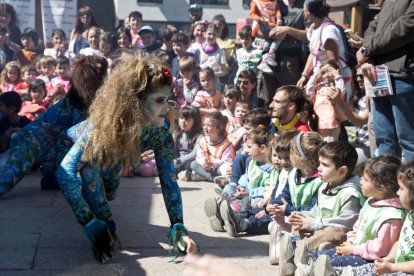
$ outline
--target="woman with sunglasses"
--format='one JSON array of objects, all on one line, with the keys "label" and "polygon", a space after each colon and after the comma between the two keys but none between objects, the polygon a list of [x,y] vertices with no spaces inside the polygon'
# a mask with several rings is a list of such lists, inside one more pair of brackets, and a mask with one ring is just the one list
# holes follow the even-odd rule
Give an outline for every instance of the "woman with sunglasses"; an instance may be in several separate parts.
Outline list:
[{"label": "woman with sunglasses", "polygon": [[84,6],[79,9],[77,15],[77,19],[75,27],[71,33],[69,45],[69,52],[73,53],[77,55],[81,49],[89,47],[87,40],[88,32],[90,27],[94,26],[98,26],[98,25],[92,10],[89,6]]},{"label": "woman with sunglasses", "polygon": [[245,102],[248,102],[253,108],[256,107],[264,107],[264,100],[258,97],[256,88],[257,86],[257,80],[255,72],[251,69],[245,69],[247,70],[242,70],[238,75],[236,82],[236,84],[239,88],[241,92],[241,100]]}]

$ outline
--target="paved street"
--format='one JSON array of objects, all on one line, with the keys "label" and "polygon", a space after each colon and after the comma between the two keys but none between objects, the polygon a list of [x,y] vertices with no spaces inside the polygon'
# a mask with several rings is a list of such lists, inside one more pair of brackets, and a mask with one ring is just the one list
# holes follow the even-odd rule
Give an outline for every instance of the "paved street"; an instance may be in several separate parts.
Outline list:
[{"label": "paved street", "polygon": [[[0,275],[180,275],[186,265],[182,263],[168,263],[172,258],[169,254],[166,239],[169,223],[157,178],[123,178],[116,199],[110,204],[118,228],[117,232],[122,244],[122,251],[117,253],[109,265],[98,264],[93,257],[89,242],[84,235],[81,227],[76,221],[60,191],[40,191],[40,174],[36,173],[27,177],[9,194],[0,200]],[[233,262],[249,269],[255,275],[275,275],[276,267],[269,265],[267,256],[268,236],[243,236],[233,239],[225,233],[215,233],[209,228],[208,221],[204,214],[203,205],[205,199],[214,195],[213,184],[202,182],[180,182],[184,206],[184,221],[194,240],[199,243],[202,254],[209,253],[229,258]]]}]

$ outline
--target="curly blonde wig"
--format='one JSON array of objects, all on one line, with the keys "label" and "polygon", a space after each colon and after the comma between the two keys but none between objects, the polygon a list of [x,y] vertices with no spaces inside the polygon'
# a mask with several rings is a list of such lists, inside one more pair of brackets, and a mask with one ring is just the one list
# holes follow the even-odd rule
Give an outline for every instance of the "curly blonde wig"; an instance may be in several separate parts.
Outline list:
[{"label": "curly blonde wig", "polygon": [[162,66],[162,63],[153,57],[146,57],[135,54],[129,54],[122,57],[119,63],[112,72],[98,91],[95,99],[90,107],[90,111],[89,122],[93,125],[93,129],[83,155],[83,160],[104,166],[122,163],[127,164],[135,164],[139,163],[140,155],[140,139],[143,129],[150,120],[146,116],[144,109],[145,102],[149,94],[155,92],[159,86],[171,86],[172,80],[172,76],[170,70]]}]

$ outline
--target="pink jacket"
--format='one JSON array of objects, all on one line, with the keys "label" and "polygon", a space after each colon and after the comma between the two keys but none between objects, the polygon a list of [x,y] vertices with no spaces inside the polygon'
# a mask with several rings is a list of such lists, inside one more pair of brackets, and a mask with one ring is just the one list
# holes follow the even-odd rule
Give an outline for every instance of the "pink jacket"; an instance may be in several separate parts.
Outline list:
[{"label": "pink jacket", "polygon": [[[367,260],[374,260],[377,258],[386,256],[390,251],[395,242],[398,241],[399,236],[400,232],[403,222],[402,220],[389,220],[380,227],[377,238],[368,241],[364,244],[357,246],[353,246],[353,254],[358,255]],[[383,205],[393,206],[399,208],[403,208],[399,199],[400,198],[389,198],[391,199],[380,200],[376,202],[372,201],[372,205]],[[360,218],[359,218],[353,227],[353,230],[347,233],[347,241],[352,243],[354,239],[359,228]]]}]

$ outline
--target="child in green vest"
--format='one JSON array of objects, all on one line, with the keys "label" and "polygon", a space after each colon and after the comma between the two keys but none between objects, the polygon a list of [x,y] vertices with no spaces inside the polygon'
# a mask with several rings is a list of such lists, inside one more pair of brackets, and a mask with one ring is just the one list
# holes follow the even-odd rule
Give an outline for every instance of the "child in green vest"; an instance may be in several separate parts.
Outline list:
[{"label": "child in green vest", "polygon": [[374,274],[381,275],[385,274],[390,275],[410,275],[414,274],[414,194],[414,161],[411,161],[400,167],[398,175],[398,181],[399,187],[398,194],[402,204],[407,211],[402,228],[400,233],[399,240],[395,242],[389,254],[385,257],[376,259],[373,263],[353,268],[353,275],[370,275]]},{"label": "child in green vest", "polygon": [[[265,211],[266,205],[271,199],[280,194],[286,184],[288,172],[292,169],[289,156],[290,142],[297,133],[297,131],[288,131],[280,134],[271,141],[271,150],[272,154],[270,155],[273,167],[270,172],[268,189],[269,188],[274,191],[268,191],[264,194],[264,198],[257,203],[252,209],[240,212],[235,212],[225,200],[220,199],[219,201],[220,207],[218,207],[214,198],[211,198],[206,201],[205,210],[210,221],[210,225],[214,231],[220,231],[224,225],[222,217],[226,217],[228,221],[228,225],[232,225],[231,230],[232,235],[235,235],[240,232],[246,232],[249,234],[264,234],[268,233],[268,226],[272,219]],[[226,205],[224,213],[221,213],[220,209],[221,205]],[[248,165],[252,164],[253,160]]]},{"label": "child in green vest", "polygon": [[[339,141],[334,141],[323,146],[319,152],[319,159],[320,163],[318,170],[324,182],[318,192],[318,202],[308,213],[307,211],[294,213],[290,216],[289,221],[296,230],[298,230],[311,250],[317,250],[320,244],[327,242],[333,247],[346,239],[346,233],[352,230],[353,225],[357,221],[361,209],[366,199],[363,195],[361,190],[359,177],[353,173],[357,163],[358,155],[356,150],[349,142]],[[329,234],[333,229],[338,230],[333,237]],[[325,248],[328,245],[324,244]]]},{"label": "child in green vest", "polygon": [[[318,170],[323,183],[318,191],[317,204],[309,211],[293,212],[289,218],[289,224],[291,224],[294,230],[298,231],[302,240],[295,243],[298,247],[303,244],[311,250],[317,250],[320,246],[324,248],[328,247],[332,248],[337,245],[346,240],[346,233],[352,230],[353,225],[357,220],[365,198],[362,194],[358,176],[352,174],[356,166],[358,155],[355,149],[350,143],[341,141],[336,141],[324,145],[319,151],[319,165]],[[287,247],[292,251],[285,254],[292,257],[290,259],[281,258],[289,263],[293,264],[293,247]],[[300,263],[295,263],[298,270],[306,274],[307,266]],[[286,266],[289,264],[280,262],[279,266]],[[288,239],[286,235],[280,242],[280,247],[284,239]],[[295,253],[301,252],[297,249]]]},{"label": "child in green vest", "polygon": [[[296,251],[296,262],[304,265],[308,265],[307,274],[303,268],[301,275],[341,275],[343,267],[350,266],[354,267],[364,265],[369,263],[388,254],[399,236],[405,214],[405,210],[397,194],[399,188],[397,178],[397,174],[400,164],[400,160],[395,157],[389,156],[382,156],[369,159],[365,166],[361,183],[361,188],[363,193],[368,199],[361,210],[359,218],[354,225],[353,230],[347,233],[347,241],[334,249],[330,249],[322,251],[314,251],[310,253],[313,258],[309,258],[306,246],[297,246]],[[312,261],[317,257],[316,263]]]}]

